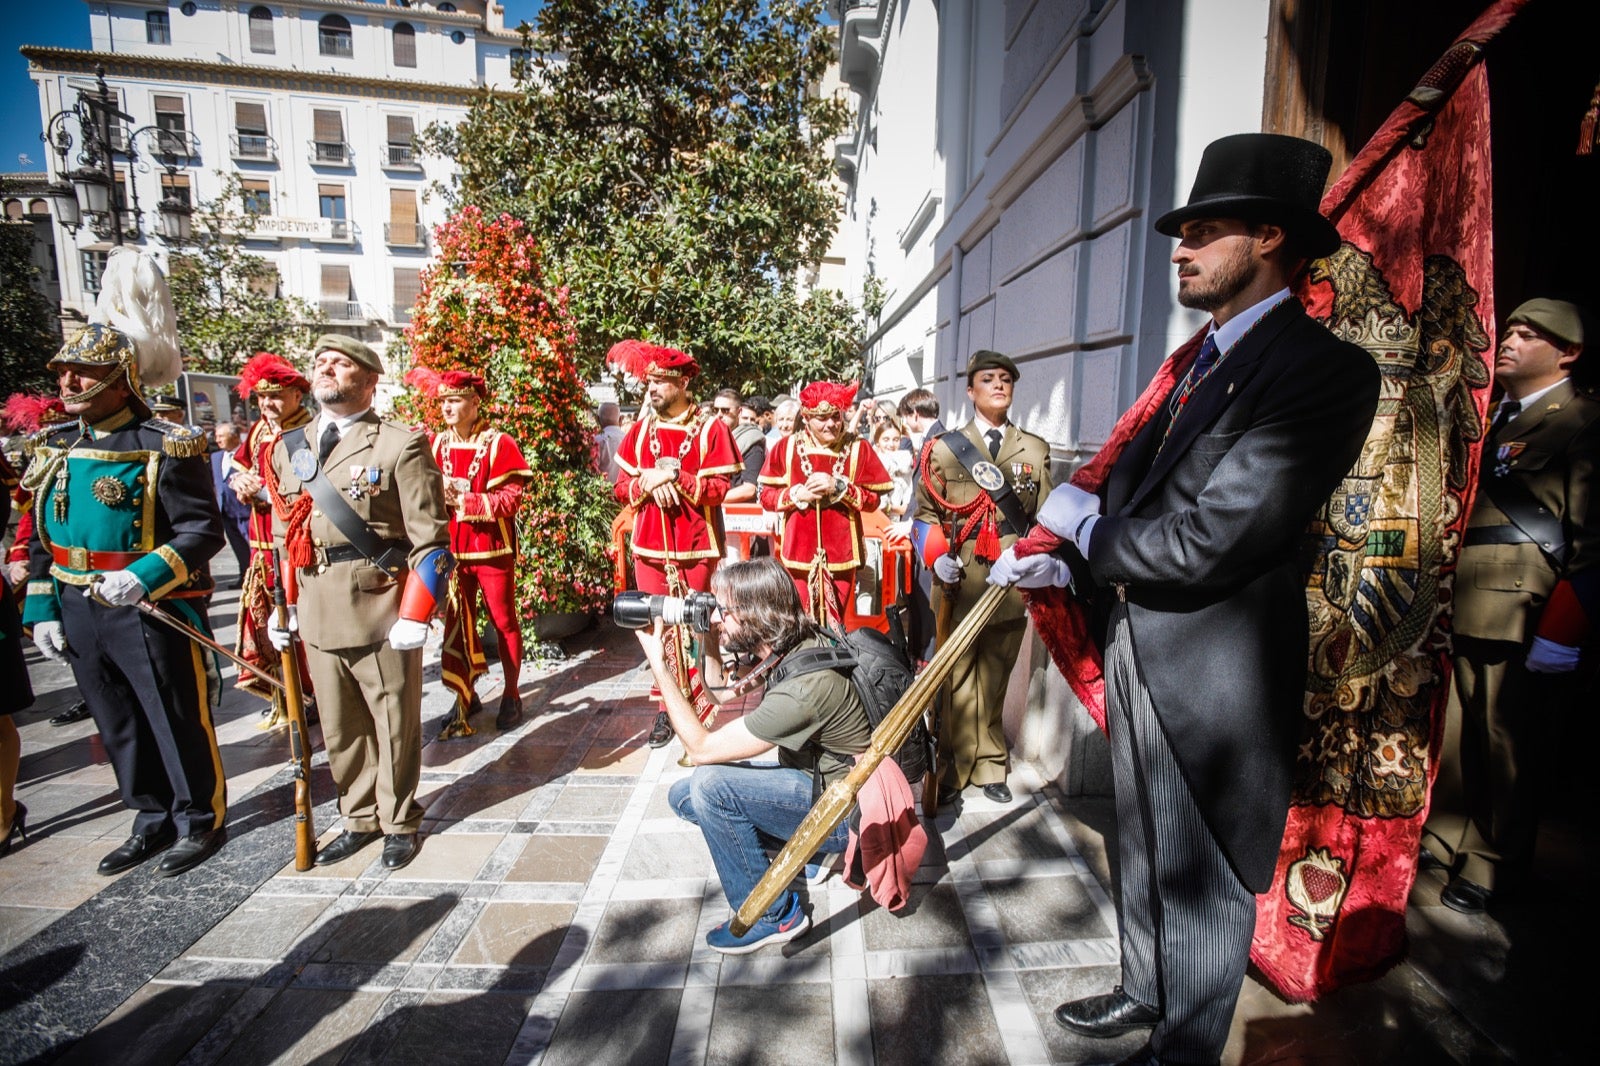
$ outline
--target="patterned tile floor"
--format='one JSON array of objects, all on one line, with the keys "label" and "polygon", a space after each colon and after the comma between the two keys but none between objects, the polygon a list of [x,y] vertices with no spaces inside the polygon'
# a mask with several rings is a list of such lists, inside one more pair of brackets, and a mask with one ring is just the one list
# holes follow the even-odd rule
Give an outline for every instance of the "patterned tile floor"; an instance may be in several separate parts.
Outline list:
[{"label": "patterned tile floor", "polygon": [[[421,856],[404,871],[386,873],[374,847],[336,866],[294,872],[283,737],[258,731],[257,702],[230,692],[219,720],[233,804],[229,845],[187,877],[161,882],[144,869],[106,880],[92,866],[128,829],[92,726],[52,729],[43,720],[71,701],[65,672],[38,664],[39,706],[20,717],[26,747],[20,792],[36,835],[0,864],[0,1062],[228,1064],[309,1062],[610,1063],[1065,1063],[1114,1061],[1138,1048],[1138,1035],[1101,1043],[1072,1036],[1049,1019],[1056,1003],[1115,984],[1119,951],[1103,841],[1111,820],[1107,800],[1066,800],[1023,762],[1012,771],[1013,805],[969,797],[959,816],[940,816],[909,907],[892,915],[834,880],[808,892],[815,928],[793,944],[732,958],[708,950],[703,936],[728,914],[698,831],[670,814],[665,791],[682,774],[675,747],[653,752],[643,744],[654,711],[632,637],[602,626],[567,643],[569,658],[521,678],[530,717],[519,729],[426,746],[422,793],[429,812]],[[1508,1001],[1500,994],[1525,946],[1554,940],[1530,915],[1521,925],[1469,920],[1436,906],[1438,882],[1422,881],[1411,918],[1415,962],[1312,1006],[1288,1006],[1251,978],[1229,1037],[1228,1063],[1561,1061],[1566,1050],[1530,1031],[1515,1003],[1545,990],[1537,978]],[[426,735],[438,733],[449,699],[431,682],[425,707]],[[325,840],[338,830],[331,802],[315,818]],[[318,763],[313,795],[332,796],[325,764]],[[225,637],[233,598],[222,594],[215,615]],[[480,686],[492,708],[498,680]]]}]

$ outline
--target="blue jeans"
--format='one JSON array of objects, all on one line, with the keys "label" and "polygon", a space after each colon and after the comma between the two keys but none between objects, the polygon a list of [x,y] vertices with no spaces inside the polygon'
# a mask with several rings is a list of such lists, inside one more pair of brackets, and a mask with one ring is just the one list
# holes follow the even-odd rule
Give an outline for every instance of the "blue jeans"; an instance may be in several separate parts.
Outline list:
[{"label": "blue jeans", "polygon": [[[701,828],[729,906],[737,911],[770,865],[764,848],[785,843],[812,807],[812,776],[804,771],[786,767],[729,764],[697,766],[690,777],[674,782],[669,791],[669,803],[677,815]],[[819,853],[843,853],[848,842],[848,824],[843,821],[821,845]],[[766,913],[773,918],[780,917],[789,900],[786,894]]]}]

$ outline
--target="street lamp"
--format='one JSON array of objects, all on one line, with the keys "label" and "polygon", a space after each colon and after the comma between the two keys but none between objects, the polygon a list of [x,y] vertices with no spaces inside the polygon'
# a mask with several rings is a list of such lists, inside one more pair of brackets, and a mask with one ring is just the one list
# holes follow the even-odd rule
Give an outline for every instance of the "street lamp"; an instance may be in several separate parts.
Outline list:
[{"label": "street lamp", "polygon": [[[77,103],[51,116],[40,138],[59,156],[59,170],[66,180],[50,186],[58,220],[75,236],[86,216],[99,234],[109,230],[114,245],[125,243],[124,214],[130,217],[134,238],[142,236],[137,185],[132,183],[132,207],[123,204],[115,167],[119,154],[132,169],[147,170],[137,143],[143,138],[145,155],[159,160],[168,177],[170,186],[157,206],[159,236],[170,242],[187,241],[192,233],[192,207],[177,195],[175,181],[179,156],[191,156],[187,133],[147,125],[132,132],[119,144],[112,131],[122,132],[134,117],[118,109],[100,67],[96,68],[96,90],[79,89]],[[82,143],[75,170],[68,171],[74,138],[68,127],[69,120],[75,121]]]}]

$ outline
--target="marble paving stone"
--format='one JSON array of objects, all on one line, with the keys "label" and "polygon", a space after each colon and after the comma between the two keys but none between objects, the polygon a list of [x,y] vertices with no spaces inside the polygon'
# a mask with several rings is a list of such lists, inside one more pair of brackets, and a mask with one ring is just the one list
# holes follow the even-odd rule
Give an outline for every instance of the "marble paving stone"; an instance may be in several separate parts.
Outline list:
[{"label": "marble paving stone", "polygon": [[1094,901],[1076,877],[1023,878],[1002,882],[986,882],[985,887],[1007,940],[1014,944],[1024,944],[1029,942],[1103,938],[1113,935],[1102,919]]},{"label": "marble paving stone", "polygon": [[480,751],[493,743],[497,737],[491,728],[487,730],[480,728],[481,722],[473,723],[477,731],[471,736],[424,744],[422,766],[425,771],[465,771]]},{"label": "marble paving stone", "polygon": [[14,843],[13,852],[18,854],[20,848],[54,837],[77,837],[100,838],[112,832],[126,837],[134,816],[121,802],[116,787],[52,783],[28,787],[25,795],[20,795],[28,808],[29,845]]},{"label": "marble paving stone", "polygon": [[1066,1029],[1054,1021],[1053,1012],[1061,1003],[1110,991],[1120,980],[1120,966],[1099,966],[1049,970],[1020,970],[1016,975],[1039,1026],[1052,1060],[1056,1062],[1114,1062],[1138,1050],[1150,1035],[1144,1030],[1105,1040],[1082,1036]]},{"label": "marble paving stone", "polygon": [[109,878],[97,874],[96,867],[101,858],[116,845],[107,841],[69,837],[41,837],[35,840],[31,834],[27,846],[17,847],[0,863],[0,905],[24,905],[66,910],[76,907],[106,888],[110,882],[129,876],[128,872]]},{"label": "marble paving stone", "polygon": [[595,933],[586,959],[586,963],[687,962],[693,943],[700,910],[700,899],[672,899],[668,900],[616,901],[608,905]]},{"label": "marble paving stone", "polygon": [[[663,779],[652,791],[643,815],[646,820],[670,820],[681,823],[668,802],[668,795],[672,782],[678,778],[679,774],[663,774]],[[678,768],[674,766],[672,770],[676,771]]]},{"label": "marble paving stone", "polygon": [[418,855],[404,868],[393,875],[409,881],[471,881],[504,837],[499,834],[475,833],[442,834],[424,835]]},{"label": "marble paving stone", "polygon": [[642,713],[611,713],[603,718],[595,734],[596,740],[642,742],[646,740],[654,722],[654,712],[652,708]]},{"label": "marble paving stone", "polygon": [[532,967],[547,967],[554,958],[575,911],[576,906],[551,903],[490,902],[462,940],[451,962],[458,965],[484,965]]},{"label": "marble paving stone", "polygon": [[609,838],[598,836],[573,836],[540,834],[529,837],[525,849],[506,874],[505,880],[509,882],[537,881],[542,882],[585,882],[592,875]]},{"label": "marble paving stone", "polygon": [[714,877],[714,869],[709,852],[698,829],[678,821],[683,831],[660,833],[641,832],[634,841],[623,864],[621,877],[625,880]]},{"label": "marble paving stone", "polygon": [[539,784],[553,776],[553,771],[561,761],[567,750],[565,746],[535,745],[523,740],[506,750],[484,768],[483,773],[513,776],[529,787]]},{"label": "marble paving stone", "polygon": [[536,743],[557,745],[580,735],[592,724],[592,716],[582,712],[552,712],[539,713],[534,719],[534,727],[528,735],[538,738]]},{"label": "marble paving stone", "polygon": [[328,940],[316,953],[315,960],[320,963],[385,963],[413,960],[455,905],[455,896],[446,895],[425,899],[368,901],[357,907],[340,922]]},{"label": "marble paving stone", "polygon": [[1050,817],[1048,809],[1033,805],[994,806],[994,814],[963,809],[961,819],[964,838],[960,845],[951,845],[948,858],[953,862],[969,858],[975,861],[1014,859],[1056,859],[1068,857],[1048,821]]},{"label": "marble paving stone", "polygon": [[432,991],[489,992],[537,994],[543,986],[548,970],[543,968],[479,966],[447,966],[440,969],[432,983]]},{"label": "marble paving stone", "polygon": [[584,787],[571,783],[543,813],[542,818],[550,820],[601,822],[614,821],[621,815],[633,792],[632,788],[616,787]]},{"label": "marble paving stone", "polygon": [[4,954],[46,927],[65,913],[64,909],[13,905],[2,905],[0,909],[0,956]]},{"label": "marble paving stone", "polygon": [[767,987],[724,987],[717,989],[705,1062],[707,1066],[818,1066],[832,1061],[834,1049],[831,990],[825,983],[779,985]]},{"label": "marble paving stone", "polygon": [[872,980],[867,985],[877,1066],[920,1066],[931,1062],[967,1066],[1002,1066],[1008,1061],[981,977],[974,975],[951,975]]},{"label": "marble paving stone", "polygon": [[577,769],[577,773],[634,774],[642,772],[652,750],[643,745],[628,745],[613,741],[601,741],[591,746],[582,759]]},{"label": "marble paving stone", "polygon": [[897,914],[864,900],[865,912],[860,919],[864,932],[866,948],[870,951],[965,946],[971,937],[955,889],[949,885],[913,885],[911,902]]},{"label": "marble paving stone", "polygon": [[528,782],[508,775],[477,774],[461,779],[428,806],[428,816],[432,819],[455,821],[466,819],[514,819],[523,811],[535,790]]},{"label": "marble paving stone", "polygon": [[283,1063],[337,1062],[358,1038],[385,1000],[384,993],[317,989],[289,989],[280,993],[268,1007],[232,1041],[219,1060],[222,1066],[248,1066]]},{"label": "marble paving stone", "polygon": [[290,898],[258,896],[244,902],[183,954],[189,957],[276,959],[288,953],[308,927],[328,908],[330,901],[327,897],[304,897]]},{"label": "marble paving stone", "polygon": [[[576,992],[568,998],[544,1056],[541,1066],[592,1066],[603,1063],[627,1063],[631,1066],[650,1066],[667,1062],[675,1030],[681,990],[600,991]],[[624,1017],[627,1024],[617,1024]]]},{"label": "marble paving stone", "polygon": [[384,1064],[426,1066],[442,1063],[498,1063],[504,1061],[532,1001],[532,996],[491,992],[428,993],[420,1004],[401,1008],[392,1020],[398,1032],[381,1057]]},{"label": "marble paving stone", "polygon": [[110,1062],[123,1066],[161,1066],[179,1061],[212,1027],[220,1016],[245,992],[244,986],[216,984],[181,985],[152,982],[139,989],[57,1061],[65,1066],[101,1066]]}]

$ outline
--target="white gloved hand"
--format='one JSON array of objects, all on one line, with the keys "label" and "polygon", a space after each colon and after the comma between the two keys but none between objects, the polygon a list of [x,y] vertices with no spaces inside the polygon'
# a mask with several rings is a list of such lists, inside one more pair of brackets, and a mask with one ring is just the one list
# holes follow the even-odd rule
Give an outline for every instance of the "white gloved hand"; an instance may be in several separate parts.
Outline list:
[{"label": "white gloved hand", "polygon": [[59,662],[65,662],[68,648],[62,623],[58,621],[42,621],[34,624],[32,632],[34,644],[46,658]]},{"label": "white gloved hand", "polygon": [[277,624],[275,610],[269,615],[268,634],[269,640],[274,648],[280,652],[286,650],[291,644],[299,630],[297,612],[297,608],[293,606],[287,606],[285,625],[282,629]]},{"label": "white gloved hand", "polygon": [[1580,661],[1580,648],[1572,646],[1564,645],[1536,636],[1533,640],[1525,661],[1526,668],[1531,672],[1547,674],[1566,673],[1578,668]]},{"label": "white gloved hand", "polygon": [[1037,522],[1062,539],[1074,542],[1079,527],[1086,518],[1100,513],[1100,498],[1071,484],[1064,484],[1055,488],[1039,509],[1036,518]]},{"label": "white gloved hand", "polygon": [[428,633],[428,625],[424,622],[401,618],[394,623],[388,635],[388,642],[395,651],[408,651],[423,647]]},{"label": "white gloved hand", "polygon": [[1066,587],[1071,585],[1070,572],[1064,562],[1049,554],[1040,554],[1022,558],[1016,556],[1014,548],[1007,548],[991,568],[987,580],[988,584],[1006,586],[1015,585],[1021,588]]},{"label": "white gloved hand", "polygon": [[133,605],[145,597],[147,590],[138,577],[127,569],[102,573],[85,588],[84,595],[90,597],[96,597],[112,606],[119,607]]},{"label": "white gloved hand", "polygon": [[932,565],[932,569],[936,577],[942,582],[949,584],[956,584],[962,579],[963,567],[959,559],[948,554],[944,554],[936,557]]}]

